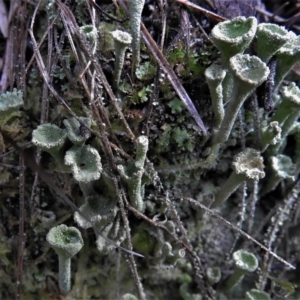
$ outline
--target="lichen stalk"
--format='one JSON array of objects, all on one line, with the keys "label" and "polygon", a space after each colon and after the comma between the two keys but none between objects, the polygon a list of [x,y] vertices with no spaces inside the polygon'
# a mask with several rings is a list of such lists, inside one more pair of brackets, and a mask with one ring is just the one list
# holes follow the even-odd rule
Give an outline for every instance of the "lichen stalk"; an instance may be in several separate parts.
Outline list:
[{"label": "lichen stalk", "polygon": [[271,57],[275,54],[277,50],[287,42],[291,35],[284,27],[269,23],[260,23],[257,28],[257,54],[259,58],[267,64]]},{"label": "lichen stalk", "polygon": [[270,161],[272,170],[272,173],[268,176],[268,180],[265,185],[261,193],[262,196],[274,190],[277,186],[281,180],[285,179],[294,180],[294,174],[296,167],[293,163],[290,157],[280,154],[279,155],[270,157]]},{"label": "lichen stalk", "polygon": [[145,136],[140,136],[137,140],[136,160],[132,163],[129,163],[127,166],[119,165],[117,167],[120,175],[127,184],[128,188],[128,192],[130,201],[133,206],[140,211],[144,211],[145,205],[143,200],[144,188],[142,184],[142,177],[144,173],[144,166],[148,149],[148,138]]},{"label": "lichen stalk", "polygon": [[274,119],[277,118],[277,121],[282,121],[281,126],[282,131],[281,132],[281,143],[278,143],[274,146],[270,147],[269,154],[275,155],[279,150],[282,146],[285,140],[289,133],[293,128],[300,115],[300,90],[295,83],[291,83],[290,85],[282,89],[282,102],[278,109],[278,112],[275,114]]},{"label": "lichen stalk", "polygon": [[225,289],[226,291],[231,289],[232,288],[243,278],[245,274],[249,272],[253,272],[257,269],[258,265],[258,261],[255,255],[244,250],[239,250],[233,253],[233,257],[235,264],[234,272],[227,280],[225,284]]},{"label": "lichen stalk", "polygon": [[51,228],[46,237],[47,242],[49,243],[51,248],[55,251],[58,256],[59,260],[59,285],[61,293],[66,294],[71,290],[71,258],[77,254],[80,251],[84,244],[80,231],[74,227],[68,227],[63,224],[58,226]]},{"label": "lichen stalk", "polygon": [[276,53],[276,57],[278,61],[276,70],[275,83],[275,91],[277,90],[280,85],[282,81],[292,68],[300,59],[300,36],[295,37],[297,36],[293,35],[295,36],[291,36],[290,40],[279,49]]},{"label": "lichen stalk", "polygon": [[211,208],[215,208],[219,206],[226,201],[231,194],[238,188],[241,183],[249,179],[254,180],[258,180],[264,177],[265,175],[264,171],[263,158],[261,157],[259,152],[254,149],[250,148],[246,148],[245,150],[237,154],[234,159],[233,164],[233,172],[223,186],[219,189],[215,195],[215,201],[212,203]]},{"label": "lichen stalk", "polygon": [[140,32],[141,16],[142,12],[145,2],[145,0],[128,0],[127,2],[129,10],[130,17],[130,21],[132,40],[132,53],[133,51],[132,62],[133,70],[137,69],[135,68],[139,65],[140,59]]},{"label": "lichen stalk", "polygon": [[266,80],[269,73],[269,71],[267,67],[259,58],[248,55],[244,55],[238,54],[230,59],[230,65],[234,79],[234,84],[232,96],[230,102],[227,107],[224,118],[220,126],[220,130],[216,134],[213,139],[213,145],[223,143],[227,140],[234,124],[239,111],[244,102],[247,98],[255,89],[259,85]]},{"label": "lichen stalk", "polygon": [[208,68],[206,69],[205,74],[206,80],[209,87],[211,97],[212,101],[212,106],[214,113],[215,118],[214,125],[215,129],[218,129],[224,117],[225,111],[224,113],[223,98],[223,91],[222,82],[226,75],[226,72],[221,66],[214,64]]},{"label": "lichen stalk", "polygon": [[273,121],[267,126],[263,128],[262,133],[261,147],[262,151],[265,151],[269,145],[274,145],[278,144],[281,140],[281,134],[282,130],[280,126],[278,121]]},{"label": "lichen stalk", "polygon": [[63,257],[62,255],[60,256],[59,257],[59,288],[61,293],[63,294],[67,294],[71,289],[71,259],[69,258]]},{"label": "lichen stalk", "polygon": [[246,176],[242,174],[236,174],[234,171],[230,176],[226,182],[218,191],[215,195],[215,199],[211,206],[211,208],[215,208],[219,206],[226,201],[231,194],[239,187],[241,183],[247,180]]},{"label": "lichen stalk", "polygon": [[115,58],[114,79],[114,89],[118,89],[119,85],[124,62],[125,54],[126,50],[131,43],[132,43],[132,39],[131,35],[125,32],[119,30],[115,30],[117,31],[112,32],[113,40],[114,38]]}]

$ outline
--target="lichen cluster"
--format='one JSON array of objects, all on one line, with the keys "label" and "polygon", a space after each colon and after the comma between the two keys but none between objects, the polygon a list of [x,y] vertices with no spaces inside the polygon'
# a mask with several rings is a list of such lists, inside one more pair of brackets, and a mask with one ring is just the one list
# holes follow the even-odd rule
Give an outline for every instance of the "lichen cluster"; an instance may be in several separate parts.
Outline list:
[{"label": "lichen cluster", "polygon": [[[278,299],[279,292],[285,292],[293,300],[300,295],[294,290],[297,273],[292,269],[298,262],[299,240],[296,233],[299,226],[299,206],[296,200],[300,190],[298,180],[300,169],[300,127],[299,120],[300,90],[290,71],[300,58],[299,36],[283,27],[269,23],[259,23],[255,17],[239,17],[219,23],[211,29],[209,41],[201,40],[199,31],[192,21],[188,38],[174,29],[179,23],[175,3],[170,6],[170,26],[165,45],[161,45],[161,54],[152,56],[145,32],[142,26],[144,44],[141,39],[141,17],[145,1],[117,1],[121,6],[99,4],[106,13],[100,21],[95,17],[94,5],[87,7],[87,2],[76,0],[72,8],[61,2],[51,1],[43,8],[54,28],[44,23],[31,34],[35,60],[29,69],[25,90],[14,90],[0,95],[0,150],[14,149],[15,153],[8,152],[1,166],[0,184],[3,188],[3,199],[8,202],[19,194],[28,199],[27,242],[24,256],[30,256],[23,275],[24,298],[53,299],[55,293],[46,279],[70,298],[132,299]],[[0,235],[0,261],[4,266],[3,281],[0,285],[0,298],[9,298],[12,285],[6,279],[13,266],[10,252],[14,245],[9,238]],[[10,160],[16,160],[16,153],[20,154],[22,167],[30,175],[24,180],[33,184],[25,188],[20,174],[19,193],[8,189],[17,184],[15,173],[5,168]],[[189,107],[189,100],[184,101],[171,85],[172,71],[193,102],[193,116]],[[17,221],[9,218],[9,210],[1,203],[5,226],[13,230]],[[43,33],[49,29],[49,44],[36,45]],[[40,55],[48,50],[50,63],[45,67]],[[195,122],[196,118],[204,121],[206,133]],[[163,68],[158,55],[163,55],[169,64]],[[291,235],[289,249],[281,244]],[[50,247],[59,255],[59,268],[53,252]],[[70,268],[70,254],[75,266]],[[156,33],[155,21],[150,29]],[[144,16],[146,27],[149,20]]]}]

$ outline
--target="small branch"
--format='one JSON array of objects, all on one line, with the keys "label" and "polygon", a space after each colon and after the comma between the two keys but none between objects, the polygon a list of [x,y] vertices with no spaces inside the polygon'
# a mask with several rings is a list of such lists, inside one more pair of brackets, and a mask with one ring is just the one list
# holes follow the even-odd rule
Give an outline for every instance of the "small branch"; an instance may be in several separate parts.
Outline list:
[{"label": "small branch", "polygon": [[206,16],[213,19],[218,22],[221,22],[227,20],[227,19],[221,16],[203,8],[202,7],[195,4],[187,0],[175,0],[175,1],[188,7],[193,8],[199,11],[205,15]]},{"label": "small branch", "polygon": [[16,274],[16,298],[17,300],[21,299],[22,278],[23,264],[23,258],[25,243],[24,227],[25,217],[25,208],[24,191],[25,183],[24,170],[25,168],[24,163],[24,159],[23,154],[20,154],[20,163],[19,184],[19,237],[18,254],[18,258]]},{"label": "small branch", "polygon": [[183,197],[179,199],[182,199],[188,201],[199,207],[204,210],[211,215],[215,217],[223,222],[229,227],[240,233],[242,235],[256,244],[261,248],[274,257],[278,260],[286,265],[290,268],[295,270],[296,268],[291,264],[263,245],[248,234],[225,219],[202,204],[191,198],[185,197]]}]

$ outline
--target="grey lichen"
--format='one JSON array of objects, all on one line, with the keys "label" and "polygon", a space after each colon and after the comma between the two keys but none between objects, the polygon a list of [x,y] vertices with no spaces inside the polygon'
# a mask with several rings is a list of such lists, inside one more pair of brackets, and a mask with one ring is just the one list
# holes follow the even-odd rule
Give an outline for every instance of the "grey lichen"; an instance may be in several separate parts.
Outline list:
[{"label": "grey lichen", "polygon": [[114,85],[115,89],[118,89],[122,70],[124,62],[125,54],[126,49],[127,49],[132,42],[132,38],[131,35],[126,32],[120,30],[116,30],[111,33],[114,40],[115,55],[115,59],[114,80]]},{"label": "grey lichen", "polygon": [[145,0],[128,0],[127,2],[129,11],[130,21],[132,40],[132,49],[133,53],[132,64],[134,70],[139,65],[140,59],[140,32],[141,16],[142,12],[145,2]]},{"label": "grey lichen", "polygon": [[80,147],[73,147],[66,152],[64,159],[65,164],[70,166],[74,177],[78,182],[83,182],[85,183],[99,179],[102,171],[101,158],[97,150],[89,145],[84,145]]},{"label": "grey lichen", "polygon": [[127,184],[129,196],[130,201],[133,206],[140,211],[144,211],[145,205],[143,199],[144,191],[144,187],[142,183],[142,178],[144,174],[145,170],[144,166],[145,164],[146,156],[148,149],[148,144],[149,142],[147,136],[140,136],[137,140],[136,158],[134,162],[129,162],[127,166],[118,165],[118,171],[122,178]]},{"label": "grey lichen", "polygon": [[59,166],[64,166],[65,144],[67,140],[67,131],[55,125],[46,123],[48,124],[43,124],[37,127],[32,133],[32,143],[44,151],[49,152],[56,161]]},{"label": "grey lichen", "polygon": [[265,174],[264,169],[263,159],[259,152],[254,149],[250,148],[246,148],[245,150],[236,155],[232,164],[233,166],[233,171],[232,173],[226,182],[218,191],[215,195],[214,199],[215,199],[210,208],[215,208],[221,205],[225,201],[226,201],[231,194],[239,187],[242,182],[249,180],[258,180],[264,178]]},{"label": "grey lichen", "polygon": [[65,225],[61,225],[52,228],[49,232],[46,237],[47,241],[57,254],[59,258],[59,286],[61,293],[66,294],[71,290],[71,258],[75,255],[80,251],[84,244],[80,231],[74,227],[68,227]]}]

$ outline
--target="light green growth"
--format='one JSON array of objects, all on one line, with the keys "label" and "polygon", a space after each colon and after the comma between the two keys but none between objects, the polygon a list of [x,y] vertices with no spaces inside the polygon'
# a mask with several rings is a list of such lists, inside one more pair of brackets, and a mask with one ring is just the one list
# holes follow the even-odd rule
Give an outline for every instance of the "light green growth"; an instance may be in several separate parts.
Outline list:
[{"label": "light green growth", "polygon": [[257,21],[255,17],[251,17],[247,18],[243,17],[238,17],[231,20],[222,22],[216,25],[213,29],[211,33],[211,37],[213,41],[216,46],[221,52],[223,62],[224,66],[228,66],[229,59],[233,56],[239,53],[243,53],[248,46],[249,46],[255,35],[257,27]]},{"label": "light green growth", "polygon": [[151,95],[153,90],[151,85],[145,85],[137,92],[133,93],[133,94],[131,98],[131,102],[135,104],[139,103],[143,103],[148,101]]},{"label": "light green growth", "polygon": [[132,237],[132,243],[134,251],[135,251],[143,255],[148,256],[152,254],[155,246],[156,242],[155,238],[151,236],[150,235],[146,230],[139,230],[138,232],[134,233],[134,235]]},{"label": "light green growth", "polygon": [[266,292],[255,289],[251,289],[250,291],[246,292],[245,297],[246,300],[271,300],[270,296]]},{"label": "light green growth", "polygon": [[36,146],[45,151],[51,154],[51,155],[56,161],[59,166],[64,166],[65,143],[67,140],[67,131],[58,127],[57,125],[46,123],[48,124],[43,124],[38,126],[32,133],[32,143]]},{"label": "light green growth", "polygon": [[140,34],[141,16],[142,12],[145,2],[145,0],[128,0],[127,2],[129,11],[130,23],[131,28],[132,44],[133,57],[132,58],[132,65],[134,71],[139,64],[140,62]]},{"label": "light green growth", "polygon": [[137,68],[135,72],[136,75],[139,80],[148,81],[146,80],[151,80],[154,76],[156,72],[156,67],[149,62],[145,62],[138,67]]},{"label": "light green growth", "polygon": [[284,27],[269,23],[260,23],[257,28],[257,54],[260,59],[267,64],[270,59],[277,51],[282,46],[291,38],[293,34],[289,33]]},{"label": "light green growth", "polygon": [[116,166],[122,178],[127,184],[128,188],[129,198],[132,205],[134,207],[140,211],[144,211],[145,206],[143,201],[144,187],[142,184],[142,177],[144,173],[144,166],[148,149],[148,144],[149,142],[147,136],[141,136],[137,138],[137,143],[136,158],[134,162],[129,162],[127,166],[120,165]]},{"label": "light green growth", "polygon": [[215,284],[219,282],[221,278],[221,271],[219,267],[213,267],[215,268],[208,267],[210,268],[207,268],[206,272],[207,278],[211,285]]},{"label": "light green growth", "polygon": [[280,104],[278,105],[275,113],[271,119],[271,121],[277,121],[280,125],[284,125],[283,124],[293,111],[297,110],[300,104],[299,98],[300,96],[299,92],[299,88],[294,84],[296,83],[292,83],[288,86],[282,88],[282,100]]},{"label": "light green growth", "polygon": [[[100,253],[105,254],[109,253],[111,251],[117,247],[121,245],[121,243],[125,240],[126,236],[126,232],[124,226],[120,226],[120,219],[118,216],[115,221],[109,224],[101,230],[102,236],[98,235],[97,238],[96,243],[97,249]],[[114,244],[109,243],[104,237],[106,237],[114,241]]]},{"label": "light green growth", "polygon": [[228,290],[232,288],[238,283],[240,282],[246,273],[253,272],[257,269],[258,265],[258,261],[255,255],[244,250],[239,250],[233,253],[233,258],[235,265],[234,273],[229,277],[225,284],[225,290]]},{"label": "light green growth", "polygon": [[131,294],[127,293],[128,294],[124,294],[121,298],[121,300],[137,300],[139,299],[135,296]]},{"label": "light green growth", "polygon": [[293,108],[287,116],[287,117],[284,122],[282,128],[282,138],[285,138],[293,127],[300,115],[300,90],[293,81],[289,86],[283,88],[282,90],[282,94],[283,102],[289,102]]},{"label": "light green growth", "polygon": [[230,69],[233,76],[233,90],[231,99],[226,109],[224,118],[221,123],[219,131],[214,135],[212,145],[213,143],[213,151],[206,161],[211,162],[217,157],[218,145],[227,141],[239,111],[244,102],[252,93],[256,88],[266,80],[269,74],[269,70],[266,65],[259,58],[248,55],[237,54],[230,59]]},{"label": "light green growth", "polygon": [[213,64],[208,68],[206,69],[205,74],[206,80],[208,84],[212,101],[212,107],[214,112],[215,118],[214,126],[216,130],[217,129],[218,129],[224,117],[225,111],[224,113],[223,98],[223,90],[222,83],[226,75],[226,71],[219,65],[215,64]]},{"label": "light green growth", "polygon": [[[96,195],[85,197],[85,204],[80,207],[79,211],[83,213],[85,217],[82,216],[77,212],[74,213],[74,219],[77,224],[82,228],[87,229],[92,227],[97,230],[96,232],[97,238],[96,242],[97,248],[101,253],[105,254],[115,248],[116,246],[107,242],[107,241],[104,237],[106,237],[114,241],[116,245],[120,245],[124,240],[126,236],[125,228],[120,225],[120,217],[117,216],[118,210],[116,204],[116,200],[111,199],[111,197]],[[97,231],[100,231],[103,237],[97,234]]]},{"label": "light green growth", "polygon": [[262,151],[263,151],[270,145],[275,145],[281,142],[281,134],[282,130],[277,121],[272,121],[274,122],[270,122],[269,125],[262,128]]},{"label": "light green growth", "polygon": [[102,170],[101,158],[97,150],[89,145],[84,145],[80,147],[73,147],[66,152],[64,160],[66,165],[70,166],[74,177],[78,182],[88,182],[96,180],[100,178]]},{"label": "light green growth", "polygon": [[186,109],[184,105],[181,100],[177,97],[176,97],[166,105],[171,108],[171,113],[173,114],[177,114],[181,112]]},{"label": "light green growth", "polygon": [[68,227],[65,225],[61,225],[52,228],[49,232],[46,237],[47,242],[51,245],[49,246],[54,249],[59,258],[59,286],[61,293],[66,294],[71,290],[71,257],[76,255],[80,251],[84,244],[80,231],[74,227]]},{"label": "light green growth", "polygon": [[125,54],[126,49],[128,48],[132,41],[132,39],[131,35],[126,32],[120,31],[121,30],[116,30],[111,33],[114,40],[115,55],[115,59],[114,80],[114,86],[117,90],[119,87],[119,85],[124,62]]},{"label": "light green growth", "polygon": [[165,241],[161,241],[156,243],[156,248],[155,255],[156,257],[153,261],[153,263],[161,267],[162,268],[173,268],[176,264],[178,260],[185,257],[185,249],[174,249],[170,243]]},{"label": "light green growth", "polygon": [[105,226],[110,223],[112,223],[117,214],[118,210],[116,206],[116,202],[109,198],[98,195],[94,195],[85,198],[85,204],[80,207],[79,209],[84,215],[88,217],[88,221],[79,214],[80,213],[74,212],[74,219],[78,225],[82,228],[86,229],[95,226],[100,229],[101,227]]},{"label": "light green growth", "polygon": [[184,282],[180,287],[179,291],[180,295],[183,300],[201,300],[203,299],[201,295],[202,294],[194,294],[189,291],[188,287],[188,283]]},{"label": "light green growth", "polygon": [[85,36],[86,39],[89,43],[91,48],[95,48],[94,47],[97,42],[97,38],[98,34],[96,27],[95,27],[92,25],[83,25],[85,26],[81,26],[80,29],[79,28],[81,34]]},{"label": "light green growth", "polygon": [[295,178],[294,178],[296,166],[293,163],[290,157],[287,156],[282,154],[280,154],[276,156],[272,156],[270,159],[272,171],[271,176],[268,176],[268,180],[261,193],[263,195],[272,191],[275,189],[281,180],[286,179],[294,181]]},{"label": "light green growth", "polygon": [[293,128],[296,122],[300,115],[300,90],[293,81],[287,86],[282,88],[282,102],[280,103],[278,108],[272,119],[278,121],[281,125],[282,132],[281,133],[281,143],[276,144],[275,146],[269,147],[269,153],[275,155],[279,150],[283,143],[285,139]]},{"label": "light green growth", "polygon": [[259,152],[251,148],[247,148],[235,156],[233,163],[233,172],[223,186],[219,189],[215,195],[215,201],[212,203],[211,208],[215,208],[219,206],[226,201],[231,194],[239,187],[242,182],[249,180],[258,180],[264,178],[265,174],[264,169],[263,159]]},{"label": "light green growth", "polygon": [[80,121],[85,125],[82,125],[77,119],[73,117],[74,118],[66,119],[63,122],[66,128],[68,137],[71,142],[76,146],[82,146],[85,142],[91,135],[91,133],[86,127],[90,128],[91,126],[91,119],[89,118],[79,117]]},{"label": "light green growth", "polygon": [[275,80],[275,90],[277,89],[282,81],[288,73],[293,67],[300,59],[300,36],[295,36],[291,37],[287,43],[286,43],[276,52],[277,64]]},{"label": "light green growth", "polygon": [[14,113],[18,111],[20,107],[24,104],[23,101],[23,93],[17,89],[13,89],[13,91],[11,92],[7,92],[0,95],[0,114],[1,122],[2,124],[6,122],[13,114]]}]

